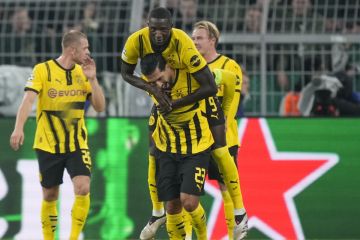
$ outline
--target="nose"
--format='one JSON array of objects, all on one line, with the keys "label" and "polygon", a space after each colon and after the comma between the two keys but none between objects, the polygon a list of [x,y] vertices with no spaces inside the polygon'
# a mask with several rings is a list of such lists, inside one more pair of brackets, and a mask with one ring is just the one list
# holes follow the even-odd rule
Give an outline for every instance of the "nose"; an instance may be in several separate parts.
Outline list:
[{"label": "nose", "polygon": [[155,37],[157,38],[161,38],[162,36],[161,31],[155,31]]}]

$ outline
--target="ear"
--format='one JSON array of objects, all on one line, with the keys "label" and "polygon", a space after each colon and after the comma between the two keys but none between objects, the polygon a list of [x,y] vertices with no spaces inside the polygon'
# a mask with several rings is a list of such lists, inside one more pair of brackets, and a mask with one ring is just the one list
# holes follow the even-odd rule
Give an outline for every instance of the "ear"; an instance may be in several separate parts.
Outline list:
[{"label": "ear", "polygon": [[76,55],[76,48],[75,47],[71,47],[71,53],[73,57]]}]

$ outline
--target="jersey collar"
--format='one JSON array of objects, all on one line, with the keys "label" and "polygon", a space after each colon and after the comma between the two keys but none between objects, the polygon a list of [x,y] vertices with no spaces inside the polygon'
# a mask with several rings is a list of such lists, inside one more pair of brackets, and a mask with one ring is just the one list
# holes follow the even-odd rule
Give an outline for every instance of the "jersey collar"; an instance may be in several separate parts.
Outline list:
[{"label": "jersey collar", "polygon": [[57,59],[52,59],[58,67],[60,67],[62,70],[67,71],[71,71],[75,69],[76,64],[75,63],[73,67],[69,69],[65,69],[64,67],[59,64],[60,63],[55,60]]}]

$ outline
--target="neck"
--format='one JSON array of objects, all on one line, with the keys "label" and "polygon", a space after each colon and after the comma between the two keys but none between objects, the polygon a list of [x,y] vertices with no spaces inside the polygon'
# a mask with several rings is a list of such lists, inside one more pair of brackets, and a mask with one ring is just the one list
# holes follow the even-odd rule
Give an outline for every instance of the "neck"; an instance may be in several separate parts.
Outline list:
[{"label": "neck", "polygon": [[211,62],[216,59],[219,55],[216,50],[217,49],[213,49],[211,50],[203,56],[205,59],[207,63]]},{"label": "neck", "polygon": [[74,67],[75,63],[72,58],[63,54],[59,56],[56,60],[64,69],[70,69]]}]

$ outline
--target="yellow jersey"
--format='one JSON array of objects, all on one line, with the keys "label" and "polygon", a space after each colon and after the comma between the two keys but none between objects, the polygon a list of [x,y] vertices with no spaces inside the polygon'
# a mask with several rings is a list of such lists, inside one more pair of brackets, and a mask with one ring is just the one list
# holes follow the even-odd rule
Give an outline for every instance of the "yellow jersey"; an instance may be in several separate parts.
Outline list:
[{"label": "yellow jersey", "polygon": [[[170,38],[166,48],[161,53],[164,58],[169,65],[174,69],[186,69],[188,72],[193,73],[198,71],[204,68],[207,64],[205,60],[198,51],[195,46],[191,38],[183,31],[179,29],[172,28]],[[121,57],[123,61],[129,64],[137,64],[138,58],[141,58],[147,54],[156,52],[153,48],[150,41],[150,34],[149,29],[150,28],[146,27],[135,32],[129,36],[124,46]]]},{"label": "yellow jersey", "polygon": [[54,59],[49,61],[37,64],[34,68],[31,76],[26,83],[25,91],[33,91],[38,94],[36,120],[37,124],[33,148],[53,153],[61,153],[72,152],[78,149],[88,149],[87,138],[87,130],[85,126],[84,113],[85,102],[91,94],[91,86],[88,80],[85,76],[80,65],[76,65],[71,69],[64,69]]},{"label": "yellow jersey", "polygon": [[[156,115],[158,116],[151,115],[149,123],[151,125],[150,123],[157,124],[152,136],[156,146],[160,151],[182,154],[195,154],[203,151],[209,148],[214,142],[208,123],[206,116],[201,111],[205,102],[204,100],[175,109],[166,115],[158,113]],[[183,97],[193,92],[201,86],[198,83],[191,75],[188,71],[176,69],[175,71],[175,75],[169,95],[171,99],[175,100]]]},{"label": "yellow jersey", "polygon": [[[240,100],[242,81],[242,73],[241,68],[234,60],[227,57],[223,55],[219,55],[216,59],[207,64],[212,72],[216,69],[223,69],[231,72],[235,74],[236,76],[235,93],[227,115],[227,127],[226,138],[228,147],[239,146],[238,127],[236,117],[235,119]],[[217,95],[221,103],[224,96],[224,89],[221,83],[218,87],[218,91]]]},{"label": "yellow jersey", "polygon": [[221,91],[221,97],[217,95],[221,100],[221,109],[223,110],[225,117],[228,117],[236,90],[236,85],[238,81],[237,76],[233,73],[229,71],[215,68],[215,69],[211,70],[213,71],[215,81],[218,87],[218,91]]}]

